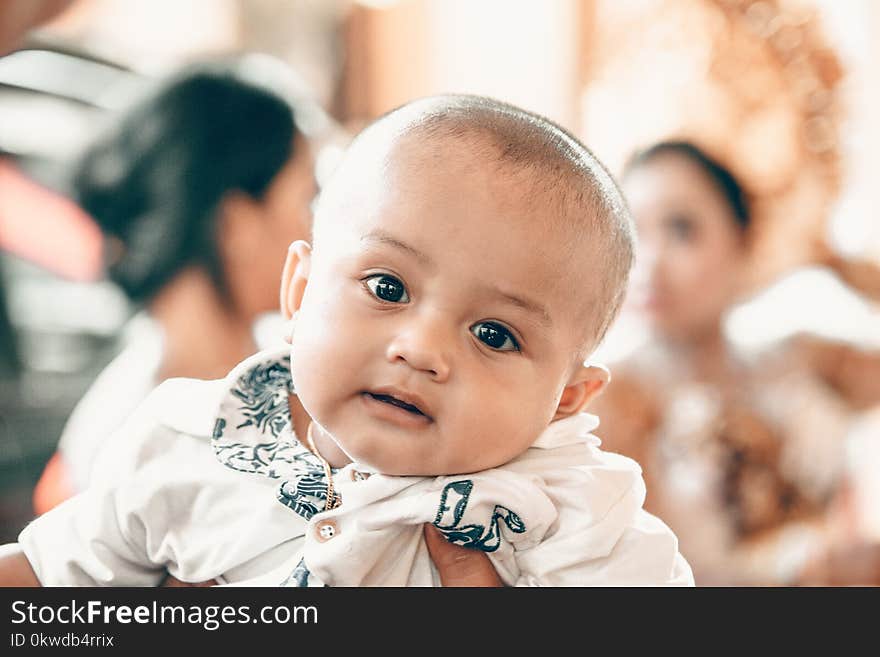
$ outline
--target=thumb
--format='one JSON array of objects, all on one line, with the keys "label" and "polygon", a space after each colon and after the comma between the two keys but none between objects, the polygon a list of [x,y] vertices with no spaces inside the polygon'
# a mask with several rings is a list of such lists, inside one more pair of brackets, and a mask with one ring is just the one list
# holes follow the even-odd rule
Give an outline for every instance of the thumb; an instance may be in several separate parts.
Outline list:
[{"label": "thumb", "polygon": [[480,550],[462,547],[451,543],[431,524],[424,524],[424,535],[429,554],[440,576],[442,587],[500,587],[504,585],[486,554]]}]

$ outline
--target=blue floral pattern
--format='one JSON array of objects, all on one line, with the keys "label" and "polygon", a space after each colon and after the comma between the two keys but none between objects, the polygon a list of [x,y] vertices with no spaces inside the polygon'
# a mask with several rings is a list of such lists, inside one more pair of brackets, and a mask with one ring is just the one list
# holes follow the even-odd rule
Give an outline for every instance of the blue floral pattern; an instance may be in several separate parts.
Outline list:
[{"label": "blue floral pattern", "polygon": [[278,491],[278,500],[283,504],[307,520],[326,508],[327,486],[323,471],[319,473],[309,473],[284,481]]},{"label": "blue floral pattern", "polygon": [[[258,354],[239,365],[227,378],[232,381],[231,389],[221,405],[211,441],[215,454],[222,464],[236,470],[282,480],[277,491],[277,500],[307,520],[325,509],[327,484],[322,462],[297,439],[292,430],[288,395],[294,392],[291,381],[289,355]],[[228,426],[234,427],[234,431],[227,433]]]},{"label": "blue floral pattern", "polygon": [[299,561],[297,565],[287,578],[281,583],[281,586],[286,587],[309,587],[309,578],[311,574],[307,567],[303,558]]},{"label": "blue floral pattern", "polygon": [[264,433],[268,430],[274,438],[278,438],[286,424],[290,423],[290,414],[287,396],[293,391],[290,373],[290,357],[286,356],[280,360],[262,363],[243,373],[231,393],[241,401],[240,412],[243,419],[236,429],[240,429],[247,426],[254,426]]},{"label": "blue floral pattern", "polygon": [[485,524],[462,524],[463,519],[474,484],[472,480],[459,480],[446,485],[442,493],[439,508],[433,523],[446,537],[451,542],[459,545],[480,549],[486,552],[494,552],[501,544],[500,522],[504,523],[511,532],[522,533],[527,530],[520,516],[502,505],[495,505],[491,516]]}]

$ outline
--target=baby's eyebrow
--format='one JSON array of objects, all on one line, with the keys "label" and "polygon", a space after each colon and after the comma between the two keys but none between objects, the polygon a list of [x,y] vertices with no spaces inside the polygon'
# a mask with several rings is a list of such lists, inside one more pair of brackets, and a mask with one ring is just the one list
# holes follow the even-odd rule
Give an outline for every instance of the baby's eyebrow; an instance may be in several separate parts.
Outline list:
[{"label": "baby's eyebrow", "polygon": [[506,292],[496,287],[491,287],[491,293],[501,299],[538,316],[543,323],[549,326],[553,323],[550,315],[546,307],[539,303],[517,295]]},{"label": "baby's eyebrow", "polygon": [[375,242],[389,245],[406,252],[425,264],[429,265],[433,264],[432,259],[426,254],[412,246],[398,239],[385,231],[379,229],[375,229],[362,236],[361,242]]}]

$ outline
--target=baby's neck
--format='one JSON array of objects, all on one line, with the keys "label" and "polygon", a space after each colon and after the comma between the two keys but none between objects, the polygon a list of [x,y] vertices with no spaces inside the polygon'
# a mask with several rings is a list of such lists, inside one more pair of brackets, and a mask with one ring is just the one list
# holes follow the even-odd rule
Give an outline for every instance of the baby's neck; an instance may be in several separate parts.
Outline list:
[{"label": "baby's neck", "polygon": [[[343,467],[351,462],[347,455],[343,452],[329,434],[328,434],[316,423],[313,429],[313,437],[318,454],[322,458],[335,470]],[[305,444],[309,425],[313,422],[296,395],[290,394],[288,398],[291,415],[291,421],[294,433],[300,441]]]}]

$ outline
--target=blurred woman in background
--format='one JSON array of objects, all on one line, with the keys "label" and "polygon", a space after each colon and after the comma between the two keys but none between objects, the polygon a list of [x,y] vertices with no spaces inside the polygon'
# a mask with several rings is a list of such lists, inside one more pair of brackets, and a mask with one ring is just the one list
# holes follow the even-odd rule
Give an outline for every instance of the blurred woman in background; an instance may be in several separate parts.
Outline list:
[{"label": "blurred woman in background", "polygon": [[303,126],[321,112],[306,96],[294,91],[285,65],[258,55],[235,60],[202,64],[186,69],[129,110],[109,133],[88,149],[74,173],[73,188],[77,201],[97,221],[105,236],[110,277],[142,311],[128,326],[124,350],[101,374],[70,416],[57,449],[34,493],[35,510],[40,514],[89,484],[95,455],[126,417],[157,384],[170,377],[218,378],[257,349],[253,324],[261,314],[278,310],[277,290],[287,247],[293,240],[310,238],[311,203],[316,192],[312,151]]},{"label": "blurred woman in background", "polygon": [[[634,156],[626,170],[622,184],[638,227],[640,250],[633,299],[652,325],[653,341],[623,362],[612,366],[614,380],[594,409],[603,420],[605,447],[631,456],[642,464],[648,486],[647,508],[665,520],[677,534],[699,585],[744,585],[826,583],[834,578],[826,572],[823,581],[810,581],[808,571],[823,555],[834,520],[828,512],[846,496],[845,443],[855,412],[880,402],[880,355],[807,336],[798,336],[764,354],[739,353],[722,332],[724,315],[739,298],[749,260],[751,217],[747,195],[731,172],[689,142],[662,142]],[[829,257],[843,277],[869,293],[878,291],[876,269],[855,267]],[[880,570],[860,575],[862,584],[880,583]]]}]

